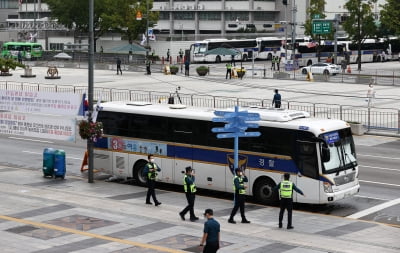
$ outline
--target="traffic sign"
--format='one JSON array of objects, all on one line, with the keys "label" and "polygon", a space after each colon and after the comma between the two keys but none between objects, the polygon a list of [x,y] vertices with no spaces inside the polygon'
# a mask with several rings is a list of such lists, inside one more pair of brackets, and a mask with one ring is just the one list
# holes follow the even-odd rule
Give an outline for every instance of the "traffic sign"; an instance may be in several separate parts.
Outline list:
[{"label": "traffic sign", "polygon": [[315,34],[330,34],[332,31],[332,23],[331,21],[321,20],[312,20],[312,33]]},{"label": "traffic sign", "polygon": [[313,19],[320,19],[321,18],[321,14],[314,14],[313,17]]}]

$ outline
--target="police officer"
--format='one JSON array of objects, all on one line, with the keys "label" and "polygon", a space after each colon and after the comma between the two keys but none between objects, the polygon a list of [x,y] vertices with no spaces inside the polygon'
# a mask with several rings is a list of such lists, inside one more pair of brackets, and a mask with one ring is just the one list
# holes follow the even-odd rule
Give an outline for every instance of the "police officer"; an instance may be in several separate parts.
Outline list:
[{"label": "police officer", "polygon": [[186,173],[183,179],[183,184],[186,197],[188,204],[179,214],[182,220],[185,220],[185,216],[188,211],[190,212],[190,221],[194,222],[195,221],[199,219],[199,218],[195,216],[194,211],[195,194],[196,190],[195,179],[195,175],[193,169],[189,166],[185,168]]},{"label": "police officer", "polygon": [[275,89],[275,93],[273,98],[272,105],[276,104],[275,105],[275,108],[280,108],[281,106],[281,96],[278,91],[278,89]]},{"label": "police officer", "polygon": [[161,170],[156,164],[154,161],[154,157],[151,153],[148,156],[148,162],[145,166],[144,171],[145,176],[146,174],[148,189],[146,199],[146,204],[152,205],[152,202],[150,202],[150,197],[151,195],[156,206],[161,205],[161,201],[160,203],[156,198],[155,193],[155,181],[157,176],[157,172],[160,172]]},{"label": "police officer", "polygon": [[234,188],[233,186],[234,192],[234,207],[232,210],[230,217],[228,221],[229,223],[236,224],[236,221],[234,221],[234,216],[235,216],[238,209],[240,208],[241,217],[242,219],[241,223],[249,223],[251,222],[247,220],[245,216],[245,197],[247,185],[243,183],[248,182],[247,178],[240,169],[236,169],[236,175],[234,178],[233,182]]},{"label": "police officer", "polygon": [[278,190],[279,188],[280,202],[279,225],[279,228],[282,228],[282,222],[285,209],[287,209],[288,213],[288,220],[287,229],[293,229],[292,222],[293,197],[293,190],[304,196],[305,196],[303,192],[299,189],[297,188],[293,182],[289,181],[290,175],[289,173],[285,173],[284,176],[284,180],[274,187],[274,190]]},{"label": "police officer", "polygon": [[232,64],[231,63],[227,63],[226,66],[227,71],[226,74],[226,79],[228,78],[228,74],[230,79],[231,79],[232,71]]}]

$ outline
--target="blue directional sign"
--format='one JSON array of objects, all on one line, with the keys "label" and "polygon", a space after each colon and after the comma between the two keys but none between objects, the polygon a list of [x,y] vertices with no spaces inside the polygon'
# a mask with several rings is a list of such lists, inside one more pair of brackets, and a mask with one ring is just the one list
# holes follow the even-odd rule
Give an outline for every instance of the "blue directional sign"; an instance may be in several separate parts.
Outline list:
[{"label": "blue directional sign", "polygon": [[238,106],[235,106],[235,112],[223,111],[215,111],[214,114],[219,117],[211,119],[214,122],[223,122],[228,123],[223,127],[218,127],[212,128],[212,132],[217,133],[217,138],[221,139],[224,138],[234,138],[234,169],[238,168],[238,157],[239,141],[239,137],[258,137],[262,134],[259,132],[244,132],[249,128],[257,128],[260,126],[253,121],[259,121],[261,116],[257,113],[249,113],[246,111],[239,111]]}]

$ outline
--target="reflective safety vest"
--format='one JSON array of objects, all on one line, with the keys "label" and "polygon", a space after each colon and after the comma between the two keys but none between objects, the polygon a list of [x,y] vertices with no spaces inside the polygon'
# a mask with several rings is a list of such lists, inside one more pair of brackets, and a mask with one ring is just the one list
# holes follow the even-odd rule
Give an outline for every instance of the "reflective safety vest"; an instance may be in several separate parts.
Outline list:
[{"label": "reflective safety vest", "polygon": [[[157,165],[155,164],[151,165],[153,164],[149,163],[146,165],[148,169],[147,178],[150,180],[155,180],[158,174],[156,171],[157,169]],[[154,168],[155,171],[149,171]]]},{"label": "reflective safety vest", "polygon": [[293,192],[293,183],[290,181],[285,180],[280,183],[280,197],[283,198],[292,198]]},{"label": "reflective safety vest", "polygon": [[[188,186],[186,180],[187,177],[190,177],[187,175],[185,175],[183,179],[184,190],[186,194],[188,191]],[[196,187],[194,181],[193,183],[189,185],[190,194],[191,193],[195,193],[196,191]]]},{"label": "reflective safety vest", "polygon": [[[241,177],[235,176],[233,182],[233,189],[235,192],[236,193],[241,194],[245,194],[246,192],[245,187],[244,189],[244,185],[243,178]],[[241,187],[241,189],[236,189],[235,180],[237,178],[238,178],[239,184]]]}]

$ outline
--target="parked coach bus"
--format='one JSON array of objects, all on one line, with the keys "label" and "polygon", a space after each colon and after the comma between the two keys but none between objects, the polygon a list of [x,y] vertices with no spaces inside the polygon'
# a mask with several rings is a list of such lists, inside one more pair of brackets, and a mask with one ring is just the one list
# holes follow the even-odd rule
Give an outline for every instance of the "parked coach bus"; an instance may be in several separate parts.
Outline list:
[{"label": "parked coach bus", "polygon": [[[144,186],[145,180],[142,173],[148,154],[154,154],[157,163],[162,169],[158,176],[158,180],[167,183],[182,184],[182,172],[187,165],[196,170],[196,185],[201,188],[232,193],[233,167],[233,139],[217,139],[216,134],[211,132],[212,127],[220,127],[222,123],[212,123],[214,109],[188,107],[181,105],[155,104],[140,102],[108,102],[102,104],[97,120],[103,123],[105,136],[95,143],[94,160],[94,169],[122,178],[134,178],[136,183]],[[240,138],[239,164],[249,179],[247,194],[255,197],[260,203],[269,204],[278,200],[278,193],[271,189],[281,181],[283,173],[288,172],[296,185],[305,192],[306,197],[294,193],[294,201],[305,203],[328,203],[355,195],[359,191],[358,168],[354,143],[350,128],[346,122],[338,120],[310,118],[307,112],[269,108],[248,108],[249,112],[259,113],[261,118],[257,131],[262,132],[259,138]]]}]

